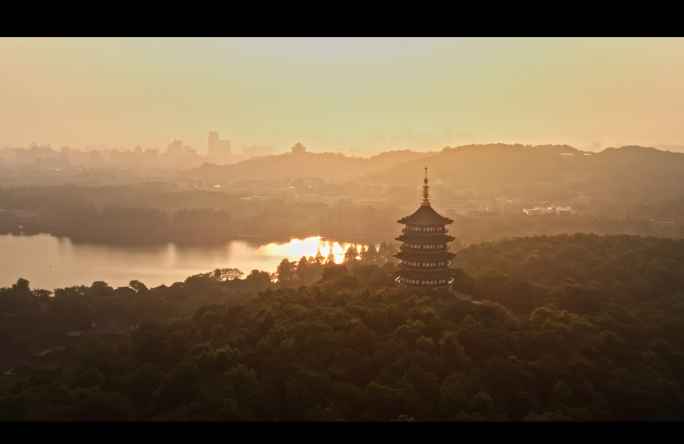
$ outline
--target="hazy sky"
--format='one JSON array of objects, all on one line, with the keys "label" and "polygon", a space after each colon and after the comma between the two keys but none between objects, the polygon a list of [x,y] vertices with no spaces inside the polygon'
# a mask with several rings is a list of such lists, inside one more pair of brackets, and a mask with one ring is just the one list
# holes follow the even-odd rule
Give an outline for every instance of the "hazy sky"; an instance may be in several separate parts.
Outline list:
[{"label": "hazy sky", "polygon": [[567,143],[583,147],[600,140],[604,147],[617,144],[684,144],[684,39],[201,39],[0,39],[0,146],[27,146],[30,141],[50,142],[55,146],[105,142],[130,143],[165,136],[205,140],[207,131],[219,130],[222,138],[267,140],[269,130],[293,132],[325,129],[363,134],[369,129],[382,129],[394,135],[409,123],[414,133],[466,132],[487,136],[489,141],[533,143]]}]

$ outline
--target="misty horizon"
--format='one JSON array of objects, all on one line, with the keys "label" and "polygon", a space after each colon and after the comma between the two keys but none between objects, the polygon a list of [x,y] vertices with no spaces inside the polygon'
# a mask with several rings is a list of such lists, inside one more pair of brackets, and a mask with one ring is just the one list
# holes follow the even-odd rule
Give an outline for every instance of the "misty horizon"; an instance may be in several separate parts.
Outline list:
[{"label": "misty horizon", "polygon": [[535,422],[684,421],[684,93],[684,38],[0,38],[0,334],[0,422],[74,421]]},{"label": "misty horizon", "polygon": [[[207,131],[218,131],[231,140],[273,144],[278,134],[291,134],[285,145],[313,132],[364,137],[369,129],[379,129],[396,136],[409,124],[414,134],[441,135],[446,131],[481,139],[464,143],[568,144],[576,147],[638,145],[684,145],[684,132],[681,128],[682,110],[677,104],[682,94],[678,79],[684,76],[681,39],[191,39],[16,39],[0,39],[0,54],[6,68],[0,75],[0,89],[5,105],[0,117],[6,124],[0,146],[21,147],[33,142],[79,147],[100,143],[136,146],[162,137],[181,138],[195,145],[206,140]],[[316,149],[314,140],[300,140]]]}]

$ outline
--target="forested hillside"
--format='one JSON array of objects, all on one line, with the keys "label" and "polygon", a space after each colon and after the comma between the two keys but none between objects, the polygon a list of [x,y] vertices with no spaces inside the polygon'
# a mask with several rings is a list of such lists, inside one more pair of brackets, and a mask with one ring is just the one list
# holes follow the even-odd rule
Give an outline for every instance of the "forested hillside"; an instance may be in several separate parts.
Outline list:
[{"label": "forested hillside", "polygon": [[402,151],[390,151],[368,158],[349,157],[339,153],[315,153],[307,152],[300,154],[287,153],[275,156],[254,157],[235,164],[223,165],[206,164],[196,169],[181,173],[182,177],[220,177],[234,179],[266,179],[303,178],[342,176],[349,174],[365,174],[375,171],[381,171],[402,162],[430,157],[436,154],[432,152],[427,153],[406,150]]},{"label": "forested hillside", "polygon": [[[538,183],[551,190],[555,184],[571,183],[573,189],[580,189],[588,195],[605,196],[627,201],[635,199],[659,198],[665,195],[680,195],[684,180],[681,172],[684,167],[684,154],[636,146],[606,149],[598,153],[582,153],[571,147],[492,144],[488,145],[470,145],[453,148],[446,148],[436,155],[418,160],[404,162],[377,174],[376,178],[399,184],[416,184],[420,178],[416,179],[416,172],[428,166],[431,177],[451,180],[453,184],[468,187],[490,187],[497,188],[515,186],[522,187],[518,192],[524,195],[525,188]],[[566,153],[573,155],[560,155]]]},{"label": "forested hillside", "polygon": [[[135,280],[128,295],[102,284],[58,290],[53,298],[21,281],[11,288],[0,290],[0,304],[6,324],[0,329],[4,343],[87,328],[93,315],[140,316],[143,320],[129,340],[116,345],[92,332],[81,339],[69,364],[48,368],[27,364],[17,366],[14,377],[1,379],[0,418],[4,420],[375,420],[498,420],[521,421],[578,420],[684,420],[684,344],[684,261],[682,241],[624,236],[577,235],[515,239],[469,247],[460,252],[456,262],[473,274],[455,268],[456,288],[484,302],[479,304],[455,299],[449,293],[400,287],[393,280],[393,267],[351,261],[345,265],[324,265],[319,257],[305,267],[281,267],[282,278],[277,282],[256,271],[241,281],[224,281],[231,271],[194,276],[169,288],[149,290]],[[226,284],[241,289],[226,293],[220,289]]]}]

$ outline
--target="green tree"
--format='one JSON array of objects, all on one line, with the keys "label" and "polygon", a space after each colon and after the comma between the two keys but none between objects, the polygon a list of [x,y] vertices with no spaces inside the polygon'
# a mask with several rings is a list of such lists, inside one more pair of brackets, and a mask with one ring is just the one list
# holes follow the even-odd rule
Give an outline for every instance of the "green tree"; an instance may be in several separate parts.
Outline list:
[{"label": "green tree", "polygon": [[291,262],[286,258],[284,258],[277,267],[276,272],[276,278],[279,283],[283,284],[287,284],[291,282],[295,279],[296,273],[296,262]]},{"label": "green tree", "polygon": [[100,296],[109,296],[114,294],[113,288],[103,281],[96,281],[92,283],[90,289],[96,294]]},{"label": "green tree", "polygon": [[129,361],[128,348],[124,346],[117,349],[104,341],[98,334],[90,332],[85,334],[78,347],[77,356],[81,369],[86,370],[93,368],[97,368],[104,375],[109,378],[119,373],[127,366]]},{"label": "green tree", "polygon": [[170,409],[175,406],[189,403],[199,390],[198,383],[202,379],[202,375],[196,364],[186,362],[178,365],[171,371],[161,387],[154,393],[150,413],[156,414]]},{"label": "green tree", "polygon": [[368,248],[364,245],[362,245],[360,250],[359,251],[358,259],[362,262],[368,262],[367,249]]},{"label": "green tree", "polygon": [[268,286],[271,282],[271,277],[268,272],[256,270],[252,270],[249,275],[244,280],[249,283],[250,286],[257,288],[262,288]]},{"label": "green tree", "polygon": [[138,293],[142,293],[148,291],[148,288],[141,282],[137,280],[134,280],[130,281],[129,286],[134,289]]},{"label": "green tree", "polygon": [[308,261],[306,256],[302,256],[297,265],[296,270],[297,280],[303,283],[307,282],[309,278],[310,273],[310,269]]},{"label": "green tree", "polygon": [[356,245],[355,244],[351,244],[347,249],[344,255],[343,263],[354,263],[358,261],[359,257],[359,253]]},{"label": "green tree", "polygon": [[320,247],[319,247],[313,261],[313,263],[317,265],[321,265],[325,262],[325,258],[323,256],[320,251]]},{"label": "green tree", "polygon": [[218,268],[213,271],[213,277],[219,282],[224,282],[230,280],[239,279],[244,273],[239,270],[240,269],[234,268],[228,268],[218,269]]},{"label": "green tree", "polygon": [[46,303],[50,301],[50,296],[53,292],[48,290],[40,289],[36,289],[32,291],[34,292],[33,293],[38,300],[42,303]]},{"label": "green tree", "polygon": [[447,366],[455,370],[459,370],[468,365],[468,359],[463,348],[458,341],[456,333],[448,331],[443,333],[439,343],[439,349],[441,357]]},{"label": "green tree", "polygon": [[366,261],[364,262],[374,263],[378,261],[378,252],[374,244],[371,243],[365,252],[364,256],[362,256],[362,260]]},{"label": "green tree", "polygon": [[130,398],[139,413],[143,413],[145,409],[150,402],[154,393],[162,384],[166,376],[157,365],[148,363],[125,375],[119,375],[113,378],[109,387],[110,389],[123,394]]},{"label": "green tree", "polygon": [[75,421],[114,421],[118,422],[125,421],[132,421],[135,416],[135,409],[129,398],[119,393],[103,393],[97,388],[85,392],[80,402],[75,406],[74,417]]},{"label": "green tree", "polygon": [[30,285],[29,287],[30,282],[28,280],[21,278],[19,278],[15,284],[13,284],[11,288],[16,292],[25,293],[31,292],[30,291]]}]

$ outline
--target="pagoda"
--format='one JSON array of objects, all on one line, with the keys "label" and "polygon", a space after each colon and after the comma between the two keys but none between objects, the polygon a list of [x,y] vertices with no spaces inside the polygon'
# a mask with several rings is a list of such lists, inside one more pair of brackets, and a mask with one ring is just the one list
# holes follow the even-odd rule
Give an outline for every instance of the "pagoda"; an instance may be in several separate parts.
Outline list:
[{"label": "pagoda", "polygon": [[306,147],[305,147],[299,142],[291,148],[291,153],[294,154],[304,154],[306,151]]},{"label": "pagoda", "polygon": [[424,288],[431,287],[448,289],[453,280],[450,276],[449,269],[450,262],[456,255],[448,251],[449,249],[448,243],[455,239],[448,234],[447,226],[454,221],[440,215],[431,207],[427,174],[427,167],[426,169],[421,203],[419,208],[413,214],[398,221],[406,226],[397,240],[402,242],[400,250],[394,257],[399,259],[396,282],[401,283],[409,287],[417,287]]}]

